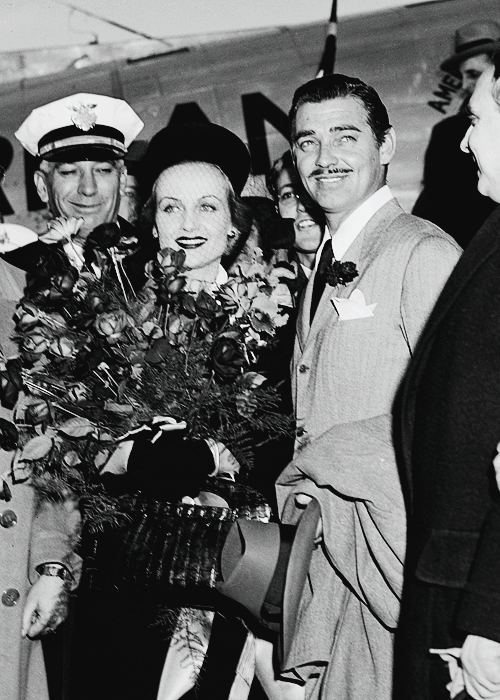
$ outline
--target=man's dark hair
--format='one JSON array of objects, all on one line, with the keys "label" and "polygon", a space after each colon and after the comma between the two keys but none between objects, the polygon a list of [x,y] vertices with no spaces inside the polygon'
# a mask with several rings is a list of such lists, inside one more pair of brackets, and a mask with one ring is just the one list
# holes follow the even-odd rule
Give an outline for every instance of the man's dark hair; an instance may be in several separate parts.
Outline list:
[{"label": "man's dark hair", "polygon": [[330,99],[352,97],[358,100],[365,108],[367,115],[367,121],[379,147],[383,144],[387,133],[391,126],[386,108],[375,90],[359,79],[350,77],[340,74],[332,74],[309,81],[298,88],[294,95],[291,109],[289,113],[290,132],[293,144],[295,136],[296,115],[299,108],[306,103],[321,103]]}]

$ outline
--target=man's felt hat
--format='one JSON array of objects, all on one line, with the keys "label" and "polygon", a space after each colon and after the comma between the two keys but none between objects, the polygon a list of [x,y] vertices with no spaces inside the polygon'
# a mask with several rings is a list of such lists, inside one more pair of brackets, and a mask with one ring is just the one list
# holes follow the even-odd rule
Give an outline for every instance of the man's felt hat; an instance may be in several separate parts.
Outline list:
[{"label": "man's felt hat", "polygon": [[128,147],[141,131],[144,125],[142,121],[128,103],[122,100],[103,95],[81,93],[69,96],[34,109],[14,134],[28,152],[45,160],[60,162],[72,162],[84,160],[99,161],[106,161],[124,158]]},{"label": "man's felt hat", "polygon": [[264,626],[279,631],[279,643],[278,655],[282,668],[286,668],[288,656],[290,652],[300,605],[315,544],[316,532],[320,516],[320,507],[317,500],[312,499],[304,511],[296,527],[256,521],[239,519],[232,525],[221,552],[220,563],[221,580],[216,583],[217,590],[224,595],[242,605]]},{"label": "man's felt hat", "polygon": [[251,163],[249,151],[241,139],[231,131],[219,125],[210,123],[194,123],[179,127],[166,126],[152,137],[142,163],[142,178],[145,189],[150,191],[159,175],[168,168],[183,162],[206,162],[217,166],[228,178],[235,192],[240,194],[249,176]]},{"label": "man's felt hat", "polygon": [[491,20],[479,20],[463,26],[456,30],[454,39],[455,53],[444,61],[439,68],[445,71],[449,71],[453,72],[461,63],[467,59],[480,54],[487,53],[492,54],[500,49],[500,24]]}]

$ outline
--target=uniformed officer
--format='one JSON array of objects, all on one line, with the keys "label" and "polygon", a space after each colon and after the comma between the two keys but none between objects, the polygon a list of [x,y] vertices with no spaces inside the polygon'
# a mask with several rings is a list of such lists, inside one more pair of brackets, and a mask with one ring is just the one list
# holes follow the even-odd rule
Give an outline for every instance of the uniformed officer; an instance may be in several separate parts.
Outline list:
[{"label": "uniformed officer", "polygon": [[[73,551],[78,534],[80,517],[77,505],[72,501],[56,504],[41,500],[28,481],[12,478],[12,453],[5,450],[7,439],[0,426],[0,699],[5,700],[48,700],[49,692],[41,644],[36,637],[56,628],[66,615],[69,591],[77,585],[80,561]],[[47,204],[53,217],[62,217],[60,227],[52,227],[37,241],[29,243],[3,255],[7,261],[29,272],[46,252],[63,245],[62,239],[69,233],[72,239],[68,249],[74,257],[72,263],[78,267],[83,258],[83,247],[88,236],[97,226],[107,223],[118,224],[122,237],[129,237],[136,232],[125,220],[118,217],[120,198],[126,182],[124,159],[129,145],[142,129],[143,123],[126,102],[103,95],[76,94],[32,110],[15,135],[29,153],[41,158],[34,182],[41,198]],[[59,660],[52,654],[57,676],[61,675]],[[0,410],[0,415],[8,419],[8,414]]]},{"label": "uniformed officer", "polygon": [[[83,246],[89,234],[100,224],[117,223],[123,238],[133,237],[136,231],[126,220],[118,216],[121,196],[125,193],[127,173],[124,161],[128,148],[143,128],[143,122],[127,102],[109,96],[80,93],[69,96],[34,109],[17,130],[15,136],[30,154],[41,159],[34,178],[38,194],[47,205],[53,217],[62,217],[69,226],[49,226],[48,232],[40,236],[40,241],[51,244],[57,243],[69,235],[73,240],[66,250],[75,266],[81,267],[83,259]],[[44,248],[39,242],[5,254],[4,258],[10,263],[29,272],[38,261]]]}]

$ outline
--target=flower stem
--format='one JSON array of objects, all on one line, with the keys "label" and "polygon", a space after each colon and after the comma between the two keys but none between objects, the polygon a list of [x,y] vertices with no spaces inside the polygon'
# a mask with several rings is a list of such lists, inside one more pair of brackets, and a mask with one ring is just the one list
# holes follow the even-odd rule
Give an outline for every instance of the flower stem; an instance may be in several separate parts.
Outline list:
[{"label": "flower stem", "polygon": [[189,356],[191,351],[192,344],[194,339],[194,335],[198,321],[195,319],[192,326],[189,339],[189,343],[187,349],[185,359],[185,372],[186,376],[189,376],[188,367]]}]

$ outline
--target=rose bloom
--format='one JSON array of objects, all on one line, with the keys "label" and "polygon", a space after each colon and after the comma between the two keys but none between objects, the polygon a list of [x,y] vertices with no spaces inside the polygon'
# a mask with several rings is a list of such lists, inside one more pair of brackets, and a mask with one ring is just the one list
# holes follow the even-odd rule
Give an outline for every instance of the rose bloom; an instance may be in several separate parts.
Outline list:
[{"label": "rose bloom", "polygon": [[52,353],[57,356],[63,358],[67,358],[72,357],[75,353],[75,346],[74,342],[70,339],[64,337],[60,337],[55,340],[51,343],[49,348]]},{"label": "rose bloom", "polygon": [[39,236],[39,239],[48,244],[56,243],[62,240],[68,240],[74,237],[78,232],[84,222],[82,218],[70,217],[67,219],[64,217],[57,217],[48,223],[47,232]]},{"label": "rose bloom", "polygon": [[43,334],[39,331],[33,331],[25,336],[22,343],[22,347],[25,352],[33,353],[37,354],[41,354],[46,351],[50,343],[50,339]]},{"label": "rose bloom", "polygon": [[38,308],[30,302],[25,300],[17,306],[14,316],[17,326],[22,330],[27,330],[38,322],[40,317],[40,313]]},{"label": "rose bloom", "polygon": [[51,287],[49,291],[49,298],[56,301],[69,296],[73,290],[74,286],[78,279],[79,273],[75,268],[69,268],[65,273],[59,274],[54,276],[51,281]]},{"label": "rose bloom", "polygon": [[30,403],[25,412],[25,422],[33,425],[37,425],[50,418],[51,412],[49,404],[44,399],[36,399]]},{"label": "rose bloom", "polygon": [[210,355],[215,372],[221,379],[228,380],[234,379],[243,373],[243,370],[248,367],[248,359],[245,346],[238,332],[227,332],[218,337],[214,342],[210,351]]},{"label": "rose bloom", "polygon": [[113,344],[120,338],[124,329],[132,324],[131,318],[122,310],[117,310],[112,312],[104,313],[98,316],[94,324],[97,330],[101,335],[105,336],[109,343]]}]

